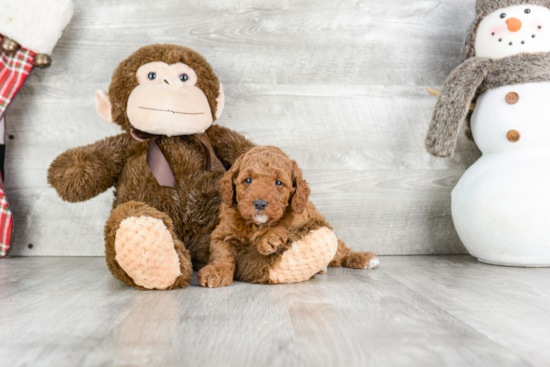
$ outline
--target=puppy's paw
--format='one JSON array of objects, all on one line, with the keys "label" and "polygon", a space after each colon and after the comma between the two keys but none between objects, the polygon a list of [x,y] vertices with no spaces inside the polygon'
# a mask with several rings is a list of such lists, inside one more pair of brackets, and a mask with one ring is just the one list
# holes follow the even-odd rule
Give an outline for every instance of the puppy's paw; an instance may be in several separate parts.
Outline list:
[{"label": "puppy's paw", "polygon": [[261,239],[257,247],[259,253],[263,255],[268,255],[276,252],[280,248],[286,244],[288,240],[288,236],[285,231],[273,231],[275,232],[268,233]]},{"label": "puppy's paw", "polygon": [[204,287],[214,288],[227,286],[231,284],[233,280],[233,273],[231,270],[224,267],[210,264],[204,267],[198,272],[197,277],[200,285]]},{"label": "puppy's paw", "polygon": [[345,267],[349,268],[358,269],[372,269],[378,267],[379,263],[379,259],[374,253],[368,252],[354,252],[347,257],[345,261]]}]

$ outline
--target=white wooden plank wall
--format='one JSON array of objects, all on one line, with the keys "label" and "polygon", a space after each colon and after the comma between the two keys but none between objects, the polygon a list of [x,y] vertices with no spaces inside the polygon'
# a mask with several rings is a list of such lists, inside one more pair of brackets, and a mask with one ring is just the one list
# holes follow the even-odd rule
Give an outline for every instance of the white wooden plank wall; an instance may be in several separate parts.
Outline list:
[{"label": "white wooden plank wall", "polygon": [[7,139],[6,185],[16,219],[15,255],[103,255],[103,227],[111,208],[111,191],[82,204],[65,204],[46,183],[46,171],[52,160],[63,151],[119,132],[118,128],[103,121],[95,114],[93,94],[96,89],[108,87],[112,73],[118,63],[141,46],[154,43],[173,43],[185,45],[203,54],[212,65],[223,83],[227,94],[226,110],[219,123],[239,131],[258,144],[279,146],[298,161],[312,187],[312,199],[337,230],[339,236],[357,249],[374,251],[380,254],[436,254],[466,253],[454,230],[450,213],[450,192],[466,168],[480,156],[473,143],[461,136],[455,158],[451,160],[436,159],[426,153],[422,142],[436,101],[424,91],[429,86],[439,87],[458,62],[462,39],[474,15],[474,1],[366,0],[213,0],[209,1],[173,0],[75,0],[75,15],[54,51],[52,68],[33,72],[9,111],[7,131],[14,139]]}]

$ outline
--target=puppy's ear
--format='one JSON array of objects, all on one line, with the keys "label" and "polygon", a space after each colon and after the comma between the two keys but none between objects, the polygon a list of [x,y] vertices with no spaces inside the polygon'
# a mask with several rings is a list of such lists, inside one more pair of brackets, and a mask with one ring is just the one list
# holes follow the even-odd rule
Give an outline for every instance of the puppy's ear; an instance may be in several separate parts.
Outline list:
[{"label": "puppy's ear", "polygon": [[220,193],[224,203],[229,207],[233,207],[237,204],[236,197],[236,192],[233,180],[239,173],[240,169],[240,165],[242,156],[236,160],[232,166],[224,175],[220,183]]},{"label": "puppy's ear", "polygon": [[292,173],[292,178],[294,185],[295,191],[291,199],[291,208],[296,214],[301,214],[305,208],[308,202],[311,191],[307,183],[303,178],[301,170],[295,161],[292,161],[293,168]]}]

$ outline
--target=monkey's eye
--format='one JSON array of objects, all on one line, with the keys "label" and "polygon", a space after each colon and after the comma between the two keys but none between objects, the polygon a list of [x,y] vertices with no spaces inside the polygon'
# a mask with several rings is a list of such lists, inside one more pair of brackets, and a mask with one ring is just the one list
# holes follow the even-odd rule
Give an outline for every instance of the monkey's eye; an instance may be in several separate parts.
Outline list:
[{"label": "monkey's eye", "polygon": [[276,186],[283,186],[282,182],[278,180],[275,181]]},{"label": "monkey's eye", "polygon": [[151,80],[152,80],[156,79],[157,75],[155,72],[150,72],[148,75],[148,79]]},{"label": "monkey's eye", "polygon": [[528,14],[532,11],[529,9],[525,9],[525,13]]},{"label": "monkey's eye", "polygon": [[248,184],[251,184],[252,183],[252,179],[251,178],[247,178],[244,182]]},{"label": "monkey's eye", "polygon": [[185,74],[181,74],[179,77],[181,81],[186,82],[188,79],[188,75],[184,73]]},{"label": "monkey's eye", "polygon": [[501,18],[505,18],[506,16],[505,12],[504,14],[503,12],[500,16]]}]

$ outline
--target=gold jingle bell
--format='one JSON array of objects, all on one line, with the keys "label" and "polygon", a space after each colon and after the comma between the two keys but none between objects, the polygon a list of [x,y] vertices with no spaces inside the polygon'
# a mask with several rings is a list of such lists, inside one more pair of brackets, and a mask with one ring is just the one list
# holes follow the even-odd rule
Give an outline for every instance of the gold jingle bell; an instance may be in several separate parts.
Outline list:
[{"label": "gold jingle bell", "polygon": [[50,56],[49,56],[45,54],[36,54],[34,58],[34,66],[40,69],[46,68],[51,66],[51,61],[52,63]]},{"label": "gold jingle bell", "polygon": [[21,47],[18,43],[6,37],[4,37],[2,41],[0,46],[3,51],[9,54],[12,54],[18,51]]}]

